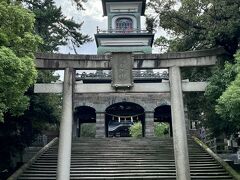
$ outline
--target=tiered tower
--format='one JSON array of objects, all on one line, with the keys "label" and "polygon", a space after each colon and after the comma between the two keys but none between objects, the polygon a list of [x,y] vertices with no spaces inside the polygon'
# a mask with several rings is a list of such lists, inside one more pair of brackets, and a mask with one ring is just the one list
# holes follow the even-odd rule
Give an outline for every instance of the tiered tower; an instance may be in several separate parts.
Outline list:
[{"label": "tiered tower", "polygon": [[97,54],[101,55],[106,54],[113,52],[132,52],[135,54],[148,54],[152,53],[152,47],[154,36],[151,32],[141,29],[141,16],[144,16],[146,4],[146,0],[102,0],[103,11],[103,15],[108,17],[108,30],[101,30],[97,27],[97,34],[95,34],[95,38],[97,46]]}]

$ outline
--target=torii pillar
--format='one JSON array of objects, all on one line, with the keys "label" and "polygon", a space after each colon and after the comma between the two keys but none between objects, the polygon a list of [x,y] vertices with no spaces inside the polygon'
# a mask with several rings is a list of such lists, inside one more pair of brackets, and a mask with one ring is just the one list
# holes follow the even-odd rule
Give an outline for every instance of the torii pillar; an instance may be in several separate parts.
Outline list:
[{"label": "torii pillar", "polygon": [[63,105],[62,116],[60,124],[59,146],[58,150],[58,154],[57,175],[57,180],[66,180],[70,179],[70,174],[71,158],[71,154],[72,134],[72,130],[73,112],[72,114],[73,102],[72,100],[73,96],[73,76],[74,72],[73,68],[66,68],[64,73],[63,94]]},{"label": "torii pillar", "polygon": [[188,152],[187,135],[185,123],[184,107],[183,100],[182,86],[181,73],[180,67],[177,66],[169,67],[170,92],[171,94],[171,102],[172,124],[173,130],[174,152],[175,158],[176,174],[177,180],[189,180],[191,179],[190,172],[189,157]]}]

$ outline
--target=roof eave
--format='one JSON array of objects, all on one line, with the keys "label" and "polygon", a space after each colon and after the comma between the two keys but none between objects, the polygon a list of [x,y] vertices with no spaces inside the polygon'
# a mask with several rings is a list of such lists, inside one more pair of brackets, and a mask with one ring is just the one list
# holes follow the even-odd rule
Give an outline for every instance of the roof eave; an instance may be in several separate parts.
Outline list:
[{"label": "roof eave", "polygon": [[145,14],[146,4],[146,0],[120,0],[122,1],[118,0],[102,0],[103,15],[103,16],[107,16],[107,13],[106,2],[119,2],[117,1],[122,2],[137,1],[142,1],[142,6],[141,15],[144,16]]},{"label": "roof eave", "polygon": [[[118,38],[122,38],[122,35],[120,34],[113,34],[115,35],[111,34],[112,35],[106,34],[96,34],[94,35],[95,39],[95,40],[97,47],[99,47],[98,38],[111,38],[113,37]],[[140,36],[138,35],[147,37],[151,38],[150,46],[152,47],[154,40],[154,34],[135,34],[133,35],[124,35],[124,37],[131,38],[138,37]]]}]

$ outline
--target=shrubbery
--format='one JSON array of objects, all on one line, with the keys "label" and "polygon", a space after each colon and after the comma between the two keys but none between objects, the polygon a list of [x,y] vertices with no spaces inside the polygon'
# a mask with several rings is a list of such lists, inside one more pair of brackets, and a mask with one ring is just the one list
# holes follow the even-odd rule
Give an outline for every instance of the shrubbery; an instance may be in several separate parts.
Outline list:
[{"label": "shrubbery", "polygon": [[154,126],[154,133],[156,137],[161,137],[165,135],[169,134],[169,124],[163,123],[155,123]]},{"label": "shrubbery", "polygon": [[[169,125],[165,123],[155,123],[154,126],[154,133],[156,137],[161,137],[167,134],[169,134]],[[132,137],[136,137],[137,138],[142,137],[142,126],[141,122],[136,122],[138,123],[134,123],[130,128],[130,134]]]},{"label": "shrubbery", "polygon": [[81,124],[81,132],[80,130],[81,134],[80,137],[95,137],[96,133],[96,124],[92,123],[83,123],[85,124]]},{"label": "shrubbery", "polygon": [[134,123],[130,128],[130,135],[133,137],[138,138],[142,137],[142,126],[141,122],[136,122],[138,123]]}]

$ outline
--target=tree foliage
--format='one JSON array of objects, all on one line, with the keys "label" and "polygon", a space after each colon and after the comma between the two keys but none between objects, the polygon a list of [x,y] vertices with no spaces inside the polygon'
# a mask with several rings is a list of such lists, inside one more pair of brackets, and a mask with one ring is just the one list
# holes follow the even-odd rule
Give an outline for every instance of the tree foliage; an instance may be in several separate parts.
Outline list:
[{"label": "tree foliage", "polygon": [[217,100],[216,111],[220,116],[223,120],[223,121],[227,123],[233,127],[229,133],[235,133],[240,130],[240,53],[239,53],[235,56],[236,58],[237,63],[236,65],[232,65],[237,73],[238,73],[234,81],[228,83],[229,85],[222,95]]},{"label": "tree foliage", "polygon": [[[81,28],[84,23],[76,23],[73,19],[69,19],[63,15],[61,7],[57,8],[53,0],[24,0],[28,7],[35,15],[36,20],[35,27],[36,32],[41,36],[44,42],[40,48],[41,51],[46,51],[50,52],[54,51],[58,51],[59,46],[71,45],[77,54],[76,48],[87,42],[91,41],[90,37],[81,33]],[[78,1],[78,5],[81,1]]]},{"label": "tree foliage", "polygon": [[[73,44],[73,47],[82,45],[84,43],[89,41],[90,39],[88,35],[84,35],[80,32],[82,23],[78,24],[75,21],[64,16],[61,8],[57,8],[53,0],[23,0],[26,5],[35,15],[36,20],[35,25],[35,29],[37,33],[41,36],[44,41],[40,48],[40,51],[45,52],[52,52],[58,50],[59,46],[63,46],[69,44],[69,42]],[[32,87],[27,93],[31,100],[30,106],[29,110],[24,113],[24,119],[28,119],[28,120],[33,122],[33,128],[40,130],[48,123],[58,123],[60,118],[61,106],[61,95],[49,94],[34,94]],[[39,83],[46,83],[55,82],[59,77],[54,75],[54,71],[39,71],[37,81]],[[77,1],[80,3],[81,1]]]},{"label": "tree foliage", "polygon": [[165,123],[155,123],[154,126],[154,133],[156,137],[162,137],[167,134],[169,133],[169,124]]},{"label": "tree foliage", "polygon": [[4,113],[9,111],[14,115],[21,115],[28,106],[28,99],[23,93],[34,83],[36,76],[36,71],[34,65],[33,57],[33,53],[37,50],[37,46],[41,41],[40,37],[33,33],[34,27],[34,16],[32,13],[18,5],[10,4],[3,0],[0,4],[0,22],[1,20],[0,29],[0,121],[4,121],[3,117]]},{"label": "tree foliage", "polygon": [[16,56],[13,51],[5,47],[0,47],[0,103],[0,120],[3,121],[3,116],[8,110],[14,115],[21,115],[28,106],[28,98],[24,94],[28,87],[33,83],[36,76],[36,71],[34,68],[33,60],[29,57],[24,57],[20,58]]},{"label": "tree foliage", "polygon": [[[61,104],[61,95],[49,94],[34,94],[32,85],[30,88],[30,81],[35,83],[36,74],[36,70],[34,69],[33,58],[40,41],[41,42],[39,50],[43,52],[50,52],[57,51],[60,46],[71,43],[75,46],[79,46],[91,39],[87,36],[80,33],[82,24],[75,23],[72,19],[66,18],[62,13],[61,8],[57,8],[52,0],[18,0],[14,1],[8,0],[2,0],[0,3],[0,89],[0,116],[4,114],[4,123],[0,123],[0,156],[0,172],[5,169],[8,169],[10,174],[15,169],[15,164],[10,161],[15,155],[21,153],[24,147],[31,144],[37,134],[50,127],[56,127],[60,118]],[[38,71],[37,83],[47,83],[54,82],[60,78],[54,75],[53,71]],[[23,115],[17,117],[12,115],[20,115],[27,106],[29,100],[30,103],[27,110],[25,110]],[[83,1],[76,1],[80,5]],[[25,92],[25,96],[20,94]]]},{"label": "tree foliage", "polygon": [[[183,51],[204,49],[223,46],[229,56],[222,57],[218,66],[214,68],[182,68],[182,74],[184,79],[186,78],[192,81],[203,81],[210,80],[205,95],[201,93],[193,93],[185,94],[184,100],[188,107],[190,118],[193,120],[202,120],[202,123],[209,128],[216,134],[223,133],[230,134],[236,130],[236,124],[231,121],[229,116],[230,111],[228,112],[219,103],[227,102],[223,101],[227,95],[223,95],[218,101],[218,99],[236,77],[236,68],[234,60],[234,55],[238,49],[240,40],[240,15],[239,11],[240,5],[240,1],[236,0],[231,0],[227,1],[223,0],[184,0],[180,1],[174,0],[150,0],[148,6],[155,11],[155,14],[150,16],[155,21],[148,21],[150,27],[161,27],[169,33],[169,37],[160,37],[155,41],[155,45],[160,47],[168,51]],[[223,108],[227,114],[228,118],[223,116]],[[236,88],[232,88],[232,95],[233,91],[237,90]],[[215,113],[217,108],[219,114]],[[220,106],[222,110],[220,111]]]},{"label": "tree foliage", "polygon": [[77,8],[77,9],[82,10],[84,10],[83,4],[87,2],[87,0],[74,0],[72,1],[76,4]]},{"label": "tree foliage", "polygon": [[154,22],[169,32],[173,37],[174,42],[171,40],[168,45],[169,45],[169,51],[180,51],[191,50],[223,46],[227,52],[228,52],[232,55],[235,53],[238,47],[240,38],[240,12],[239,14],[240,2],[237,0],[217,0],[182,0],[180,5],[178,0],[150,0],[149,5],[157,14]]},{"label": "tree foliage", "polygon": [[213,74],[209,80],[209,83],[207,87],[206,91],[204,95],[205,100],[204,103],[206,105],[202,105],[204,114],[203,119],[205,119],[205,125],[210,128],[212,132],[216,135],[221,135],[219,134],[224,133],[227,135],[231,134],[233,130],[235,131],[234,125],[223,119],[216,113],[215,108],[218,102],[217,101],[218,99],[226,89],[229,85],[235,78],[237,73],[236,70],[236,66],[227,62],[226,62],[224,67],[217,67]]},{"label": "tree foliage", "polygon": [[138,123],[134,123],[129,129],[130,131],[130,135],[135,138],[139,138],[142,137],[142,123],[140,122],[136,122]]}]

